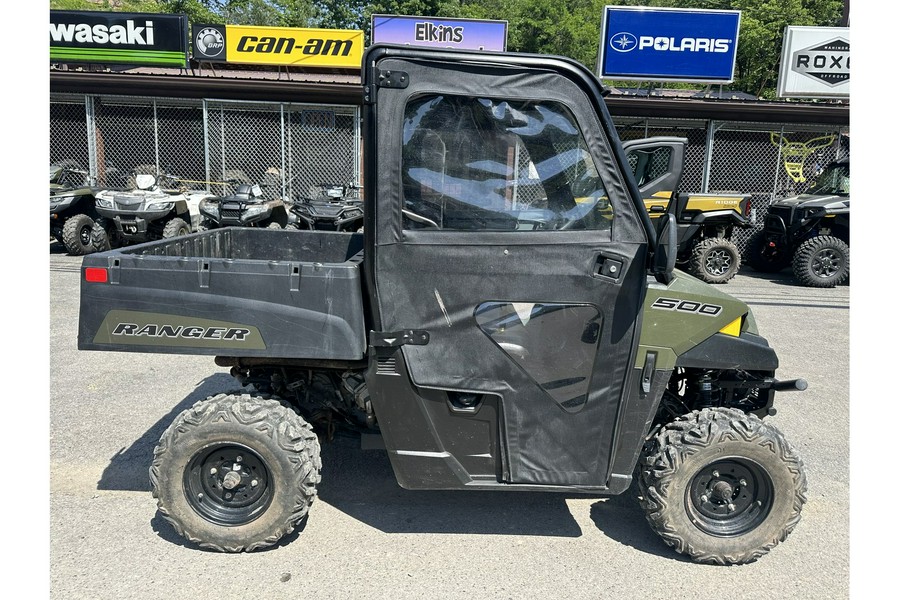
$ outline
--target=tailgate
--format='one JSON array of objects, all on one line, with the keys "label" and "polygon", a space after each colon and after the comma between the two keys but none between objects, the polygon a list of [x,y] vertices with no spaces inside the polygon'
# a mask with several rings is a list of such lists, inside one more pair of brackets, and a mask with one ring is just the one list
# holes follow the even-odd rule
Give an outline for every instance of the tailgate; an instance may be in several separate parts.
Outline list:
[{"label": "tailgate", "polygon": [[362,296],[362,235],[313,231],[291,231],[250,228],[225,228],[86,256],[82,263],[78,349],[255,357],[357,360],[364,358],[366,340]]}]

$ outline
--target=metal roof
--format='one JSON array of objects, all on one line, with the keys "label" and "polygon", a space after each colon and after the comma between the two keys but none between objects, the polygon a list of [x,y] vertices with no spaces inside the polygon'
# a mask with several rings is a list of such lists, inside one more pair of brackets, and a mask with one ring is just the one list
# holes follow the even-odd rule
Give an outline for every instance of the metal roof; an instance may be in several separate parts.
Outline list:
[{"label": "metal roof", "polygon": [[[98,70],[50,68],[50,93],[70,93],[202,98],[360,105],[362,101],[361,77],[357,70],[296,71],[286,68],[279,70],[262,70],[257,67],[243,68],[233,65],[219,66],[204,62],[185,69],[144,67]],[[745,94],[729,92],[717,98],[718,92],[693,92],[685,90],[666,90],[666,94],[640,94],[610,88],[605,100],[612,116],[671,118],[849,126],[850,103],[759,100]]]}]

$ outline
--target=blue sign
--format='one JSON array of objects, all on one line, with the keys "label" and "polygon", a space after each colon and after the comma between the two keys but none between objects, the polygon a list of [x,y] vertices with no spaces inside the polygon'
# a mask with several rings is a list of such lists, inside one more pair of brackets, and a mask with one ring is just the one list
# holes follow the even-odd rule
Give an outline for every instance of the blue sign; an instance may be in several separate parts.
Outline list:
[{"label": "blue sign", "polygon": [[653,9],[638,7],[605,6],[601,42],[598,60],[598,76],[609,79],[656,81],[676,81],[702,83],[729,83],[733,82],[741,11],[680,9]]},{"label": "blue sign", "polygon": [[388,43],[435,47],[476,50],[506,51],[507,21],[500,21],[383,15],[372,15],[372,43]]}]

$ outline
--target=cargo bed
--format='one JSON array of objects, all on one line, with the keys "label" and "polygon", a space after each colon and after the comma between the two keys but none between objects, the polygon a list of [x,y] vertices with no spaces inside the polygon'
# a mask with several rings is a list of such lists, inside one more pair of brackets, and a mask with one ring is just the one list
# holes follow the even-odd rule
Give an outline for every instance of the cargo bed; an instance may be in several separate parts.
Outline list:
[{"label": "cargo bed", "polygon": [[363,242],[362,234],[227,227],[90,255],[83,258],[78,349],[302,359],[359,360],[364,357],[366,345],[361,267]]}]

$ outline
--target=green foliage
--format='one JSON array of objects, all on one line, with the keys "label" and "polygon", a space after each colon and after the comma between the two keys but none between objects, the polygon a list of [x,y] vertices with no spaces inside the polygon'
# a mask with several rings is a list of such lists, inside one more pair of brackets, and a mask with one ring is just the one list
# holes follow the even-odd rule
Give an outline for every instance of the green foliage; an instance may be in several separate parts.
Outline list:
[{"label": "green foliage", "polygon": [[96,11],[137,12],[157,13],[162,12],[169,12],[160,10],[160,3],[156,0],[50,0],[50,10]]}]

